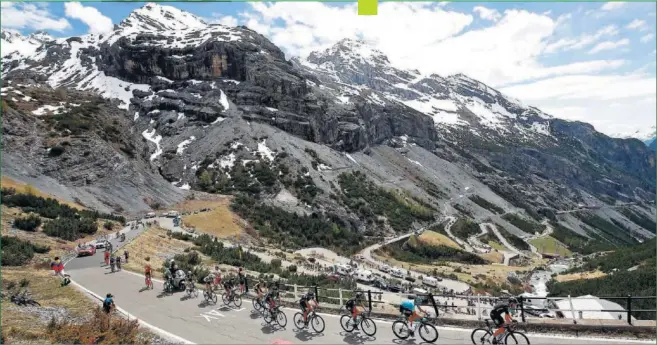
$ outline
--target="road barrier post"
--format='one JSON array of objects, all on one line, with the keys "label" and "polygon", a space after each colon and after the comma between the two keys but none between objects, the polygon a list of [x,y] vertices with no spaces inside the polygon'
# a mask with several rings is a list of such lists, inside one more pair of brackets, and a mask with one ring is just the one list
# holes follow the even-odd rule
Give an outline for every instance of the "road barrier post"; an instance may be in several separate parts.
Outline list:
[{"label": "road barrier post", "polygon": [[519,301],[521,317],[522,322],[525,323],[526,321],[524,311],[523,296],[520,296]]},{"label": "road barrier post", "polygon": [[628,324],[632,325],[631,317],[632,307],[632,297],[633,296],[629,295],[627,297],[627,320]]},{"label": "road barrier post", "polygon": [[481,321],[482,317],[481,312],[481,305],[480,294],[477,294],[477,316],[479,321]]},{"label": "road barrier post", "polygon": [[294,296],[295,300],[298,299],[297,286],[297,284],[294,284]]},{"label": "road barrier post", "polygon": [[436,318],[438,318],[439,314],[437,306],[435,302],[435,299],[432,293],[430,292],[428,296],[431,301],[433,307],[435,312]]},{"label": "road barrier post", "polygon": [[369,290],[367,291],[368,295],[368,302],[369,310],[371,313],[372,309],[372,305],[371,290]]},{"label": "road barrier post", "polygon": [[577,324],[577,320],[575,314],[574,305],[573,307],[572,299],[570,295],[568,295],[568,298],[571,312],[574,324]]},{"label": "road barrier post", "polygon": [[342,290],[341,288],[338,289],[339,293],[339,300],[340,306],[344,305],[343,301],[343,297]]}]

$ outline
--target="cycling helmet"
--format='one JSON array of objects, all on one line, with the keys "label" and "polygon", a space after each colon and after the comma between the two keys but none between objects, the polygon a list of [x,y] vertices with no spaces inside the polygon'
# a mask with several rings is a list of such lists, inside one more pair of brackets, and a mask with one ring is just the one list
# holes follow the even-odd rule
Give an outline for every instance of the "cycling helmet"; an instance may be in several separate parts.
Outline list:
[{"label": "cycling helmet", "polygon": [[192,275],[192,271],[190,270],[188,271],[187,272],[187,276],[191,276]]},{"label": "cycling helmet", "polygon": [[361,292],[357,292],[355,296],[355,297],[361,299],[359,298],[363,298],[363,293]]},{"label": "cycling helmet", "polygon": [[518,300],[514,297],[510,297],[508,300],[508,304],[518,304]]}]

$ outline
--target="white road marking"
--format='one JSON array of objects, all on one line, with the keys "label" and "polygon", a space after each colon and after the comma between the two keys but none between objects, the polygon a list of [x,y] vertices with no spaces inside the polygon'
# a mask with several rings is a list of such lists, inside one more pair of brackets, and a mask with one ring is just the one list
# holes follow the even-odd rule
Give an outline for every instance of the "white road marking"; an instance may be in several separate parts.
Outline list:
[{"label": "white road marking", "polygon": [[219,318],[215,316],[224,317],[226,317],[224,315],[213,309],[213,310],[208,311],[200,314],[201,315],[196,317],[202,317],[206,319],[206,321],[211,322],[211,319],[215,319],[218,320]]}]

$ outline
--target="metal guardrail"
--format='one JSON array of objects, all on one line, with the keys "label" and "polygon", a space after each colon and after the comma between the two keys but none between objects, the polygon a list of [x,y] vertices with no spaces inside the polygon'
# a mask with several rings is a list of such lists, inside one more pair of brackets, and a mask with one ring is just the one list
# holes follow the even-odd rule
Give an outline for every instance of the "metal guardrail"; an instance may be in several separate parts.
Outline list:
[{"label": "metal guardrail", "polygon": [[[302,293],[312,288],[320,302],[343,306],[349,298],[359,291],[367,295],[368,308],[371,312],[375,305],[384,304],[397,305],[388,301],[376,300],[373,296],[381,296],[386,293],[398,295],[401,301],[403,295],[413,295],[424,297],[427,304],[433,307],[437,318],[441,309],[448,310],[448,309],[471,308],[475,309],[478,321],[486,318],[483,311],[487,310],[486,304],[490,304],[492,309],[494,302],[506,301],[509,297],[497,297],[477,295],[439,294],[428,293],[422,294],[411,292],[399,293],[375,291],[362,289],[323,288],[315,286],[306,286],[291,284],[286,284],[281,282],[280,285],[285,287],[286,294],[295,299],[299,299]],[[527,322],[527,314],[532,315],[531,312],[544,311],[567,313],[572,317],[573,323],[577,323],[577,314],[581,312],[601,312],[625,314],[628,324],[632,325],[632,313],[641,312],[656,313],[656,309],[639,309],[633,308],[633,301],[646,300],[656,300],[656,296],[633,296],[629,295],[625,297],[580,297],[574,298],[570,296],[562,297],[527,297],[521,296],[515,297],[519,303],[517,310],[522,322]],[[618,300],[625,301],[628,309],[576,309],[573,303],[573,299],[580,300],[586,299],[599,300]],[[544,300],[547,304],[551,301],[567,300],[570,308],[561,309],[548,306],[535,309],[530,308],[529,300]],[[436,301],[440,298],[464,299],[473,304],[468,306],[440,304]]]}]

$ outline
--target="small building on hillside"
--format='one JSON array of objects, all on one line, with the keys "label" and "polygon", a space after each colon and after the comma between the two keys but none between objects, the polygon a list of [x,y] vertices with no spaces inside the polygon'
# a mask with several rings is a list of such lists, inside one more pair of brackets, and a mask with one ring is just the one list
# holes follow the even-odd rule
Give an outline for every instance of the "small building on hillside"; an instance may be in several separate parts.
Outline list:
[{"label": "small building on hillside", "polygon": [[541,253],[542,258],[547,259],[559,259],[561,256],[559,254],[553,253]]},{"label": "small building on hillside", "polygon": [[[627,316],[627,312],[622,306],[617,303],[594,296],[590,295],[587,295],[571,298],[575,319],[593,319],[616,320],[626,320]],[[570,311],[571,307],[570,302],[568,299],[558,300],[553,302],[560,311],[556,312],[557,317],[571,319],[573,318],[573,312]]]}]

